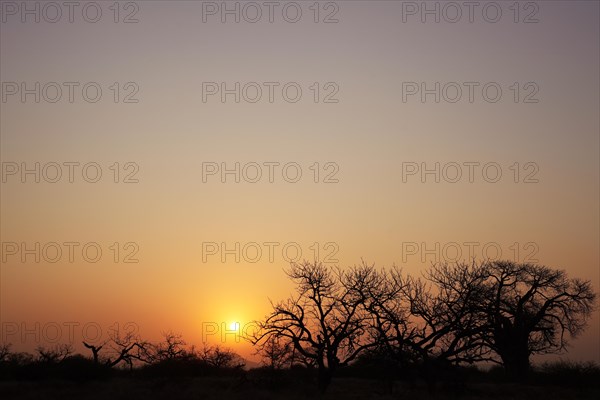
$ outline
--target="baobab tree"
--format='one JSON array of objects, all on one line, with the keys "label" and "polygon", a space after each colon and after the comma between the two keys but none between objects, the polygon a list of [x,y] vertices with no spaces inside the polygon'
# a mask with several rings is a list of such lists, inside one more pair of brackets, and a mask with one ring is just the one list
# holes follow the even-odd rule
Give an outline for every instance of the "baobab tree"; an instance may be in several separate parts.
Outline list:
[{"label": "baobab tree", "polygon": [[323,393],[329,384],[333,375],[338,368],[351,362],[364,350],[376,344],[366,339],[370,316],[364,306],[366,298],[360,294],[366,290],[356,290],[374,284],[374,268],[364,265],[352,268],[346,271],[336,268],[329,268],[319,263],[292,263],[286,273],[297,286],[296,294],[285,301],[273,304],[273,310],[262,322],[258,322],[259,329],[252,339],[253,344],[259,344],[274,337],[290,341],[295,350],[303,357],[314,362],[318,369],[319,388]]},{"label": "baobab tree", "polygon": [[569,337],[575,337],[582,332],[594,308],[596,296],[589,281],[568,278],[564,271],[535,265],[499,261],[468,264],[463,263],[434,265],[419,278],[405,276],[400,269],[380,270],[365,264],[345,270],[325,267],[316,263],[292,264],[287,274],[297,285],[297,293],[285,301],[273,304],[273,311],[258,325],[260,329],[252,339],[256,345],[277,338],[289,341],[295,352],[318,367],[320,390],[325,390],[337,368],[350,363],[363,352],[373,350],[376,357],[382,357],[393,366],[421,366],[427,377],[436,376],[440,367],[487,360],[501,363],[512,379],[524,379],[530,369],[530,355],[560,352],[566,348]]},{"label": "baobab tree", "polygon": [[514,380],[525,380],[530,368],[530,355],[535,354],[559,353],[567,347],[569,337],[575,337],[583,331],[594,308],[596,296],[589,281],[568,278],[564,270],[555,270],[545,266],[499,261],[484,264],[482,268],[487,276],[485,289],[488,293],[482,307],[488,315],[489,333],[485,342],[500,358],[509,376]]}]

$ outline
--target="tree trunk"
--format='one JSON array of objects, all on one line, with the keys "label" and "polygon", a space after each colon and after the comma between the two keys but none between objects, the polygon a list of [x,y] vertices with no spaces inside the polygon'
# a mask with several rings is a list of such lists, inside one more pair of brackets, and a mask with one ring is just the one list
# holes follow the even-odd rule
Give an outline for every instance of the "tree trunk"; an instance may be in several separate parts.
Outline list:
[{"label": "tree trunk", "polygon": [[528,342],[527,338],[522,339],[516,339],[508,346],[501,356],[508,378],[514,382],[525,382],[528,377],[530,369]]},{"label": "tree trunk", "polygon": [[502,357],[503,361],[506,372],[509,379],[514,382],[523,382],[527,380],[530,365],[529,364],[529,359],[527,355],[511,355],[508,357]]},{"label": "tree trunk", "polygon": [[318,372],[318,385],[320,393],[325,393],[331,381],[332,377],[332,373],[331,369],[323,365],[319,365]]}]

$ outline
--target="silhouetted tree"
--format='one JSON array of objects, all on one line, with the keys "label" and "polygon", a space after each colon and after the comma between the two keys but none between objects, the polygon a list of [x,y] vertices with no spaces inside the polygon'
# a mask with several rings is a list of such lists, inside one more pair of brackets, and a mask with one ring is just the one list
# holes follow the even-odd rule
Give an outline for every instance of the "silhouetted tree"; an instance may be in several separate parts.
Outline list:
[{"label": "silhouetted tree", "polygon": [[356,358],[362,351],[374,345],[372,341],[365,341],[369,320],[369,316],[364,306],[365,298],[357,288],[372,284],[374,268],[364,265],[345,271],[335,268],[329,268],[319,263],[292,263],[287,273],[290,278],[297,286],[297,294],[285,301],[273,305],[273,311],[262,322],[258,323],[260,328],[253,338],[255,344],[269,339],[273,336],[290,340],[295,350],[307,359],[314,360],[318,370],[319,389],[324,392],[337,368],[346,365]]},{"label": "silhouetted tree", "polygon": [[324,391],[336,369],[351,362],[366,349],[372,351],[371,356],[384,361],[392,370],[407,371],[407,366],[417,366],[429,377],[439,376],[444,371],[454,374],[458,364],[486,361],[501,362],[512,379],[525,379],[529,370],[531,354],[556,353],[565,349],[568,337],[575,337],[584,329],[594,307],[596,296],[589,281],[568,278],[565,272],[535,265],[499,261],[468,264],[435,264],[420,278],[404,276],[398,268],[379,270],[365,264],[344,271],[314,263],[292,264],[287,273],[297,287],[297,294],[285,301],[273,304],[273,310],[260,325],[260,331],[252,338],[254,343],[264,345],[274,338],[282,338],[291,342],[294,352],[315,363],[319,372],[319,387]]},{"label": "silhouetted tree", "polygon": [[260,356],[262,364],[267,367],[273,369],[280,369],[292,363],[293,353],[293,347],[290,340],[276,335],[271,335],[270,337],[257,345],[258,347],[254,354]]},{"label": "silhouetted tree", "polygon": [[411,353],[413,348],[408,344],[414,335],[414,329],[410,324],[410,305],[407,294],[410,291],[408,287],[409,281],[398,267],[392,267],[388,272],[384,269],[376,270],[371,266],[370,284],[354,288],[364,300],[364,304],[369,316],[368,332],[370,341],[375,344],[362,359],[371,365],[376,365],[380,372],[379,377],[384,380],[390,393],[394,382],[402,372],[413,366],[415,357]]},{"label": "silhouetted tree", "polygon": [[[118,329],[114,329],[109,332],[109,339],[100,345],[91,344],[84,341],[82,344],[92,352],[94,363],[100,362],[109,367],[115,367],[122,363],[127,364],[130,370],[133,368],[133,363],[137,361],[145,363],[149,363],[153,361],[154,357],[151,344],[142,340],[136,333],[130,331],[123,333]],[[100,351],[105,348],[106,355],[101,356]]]},{"label": "silhouetted tree", "polygon": [[0,346],[0,362],[4,362],[7,361],[11,353],[10,351],[11,347],[11,344],[9,343],[5,343],[1,345]]},{"label": "silhouetted tree", "polygon": [[217,345],[218,346],[204,346],[197,354],[198,358],[206,363],[206,364],[218,369],[225,368],[242,368],[245,364],[243,358],[236,353],[228,349],[225,349]]},{"label": "silhouetted tree", "polygon": [[82,344],[92,352],[94,364],[99,364],[99,356],[100,352],[104,346],[106,344],[104,343],[98,346],[90,344],[84,341],[83,340]]},{"label": "silhouetted tree", "polygon": [[486,283],[487,296],[483,304],[488,315],[490,329],[486,344],[498,354],[509,376],[516,381],[526,379],[530,367],[530,355],[560,352],[566,348],[568,336],[575,337],[584,329],[593,310],[596,297],[589,281],[568,278],[565,271],[552,269],[545,266],[499,261],[484,264],[482,268],[488,276]]},{"label": "silhouetted tree", "polygon": [[471,363],[492,359],[491,351],[485,344],[487,328],[487,314],[479,307],[485,299],[486,293],[484,283],[486,276],[477,264],[456,263],[456,264],[441,263],[434,265],[424,272],[423,277],[418,279],[410,278],[407,295],[410,305],[410,312],[413,329],[409,342],[414,354],[418,356],[420,371],[427,381],[430,390],[434,390],[437,381],[441,380],[459,390],[462,385],[457,366],[462,363]]},{"label": "silhouetted tree", "polygon": [[181,334],[177,334],[170,331],[168,332],[163,332],[164,340],[154,346],[154,353],[151,357],[157,361],[169,360],[188,357],[188,353],[185,348],[187,343],[183,339]]},{"label": "silhouetted tree", "polygon": [[416,328],[411,339],[411,344],[415,350],[421,354],[424,360],[433,359],[454,363],[466,362],[470,363],[489,359],[489,351],[484,347],[487,316],[480,306],[487,294],[483,285],[486,276],[476,264],[471,265],[462,263],[452,264],[436,264],[424,273],[424,279],[410,279],[409,290],[407,294],[410,304],[410,313],[413,317],[413,323]]},{"label": "silhouetted tree", "polygon": [[388,366],[387,370],[402,372],[411,380],[418,369],[428,381],[432,389],[436,379],[453,364],[480,361],[487,358],[489,351],[484,345],[484,337],[487,315],[479,310],[480,299],[485,293],[483,286],[485,276],[478,267],[461,264],[438,264],[425,271],[423,279],[403,275],[402,271],[394,267],[388,271],[382,270],[377,273],[377,284],[369,288],[369,292],[364,293],[368,310],[373,316],[373,338],[378,344],[373,356]]},{"label": "silhouetted tree", "polygon": [[37,358],[39,362],[50,363],[56,363],[64,361],[68,357],[73,353],[73,349],[71,345],[67,344],[59,344],[51,348],[46,348],[42,346],[38,346],[36,349],[37,354]]}]

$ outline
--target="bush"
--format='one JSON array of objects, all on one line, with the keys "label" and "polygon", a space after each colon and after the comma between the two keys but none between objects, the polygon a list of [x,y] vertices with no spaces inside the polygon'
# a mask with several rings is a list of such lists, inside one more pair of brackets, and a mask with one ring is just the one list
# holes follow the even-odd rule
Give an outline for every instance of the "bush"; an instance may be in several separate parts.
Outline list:
[{"label": "bush", "polygon": [[573,387],[584,386],[594,386],[600,389],[600,366],[593,362],[585,362],[583,363],[561,360],[554,362],[547,362],[533,368],[532,377],[532,383],[544,385],[556,385]]}]

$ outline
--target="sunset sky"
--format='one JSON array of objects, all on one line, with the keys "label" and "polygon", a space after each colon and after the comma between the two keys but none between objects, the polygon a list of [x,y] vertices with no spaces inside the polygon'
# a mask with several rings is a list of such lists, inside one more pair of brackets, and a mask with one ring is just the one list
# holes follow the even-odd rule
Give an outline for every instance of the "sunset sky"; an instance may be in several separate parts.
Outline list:
[{"label": "sunset sky", "polygon": [[[188,342],[201,345],[206,324],[245,324],[268,313],[270,300],[282,300],[294,290],[283,270],[298,247],[304,260],[317,257],[331,265],[350,266],[364,260],[382,267],[397,264],[416,276],[432,262],[454,257],[456,249],[468,260],[470,247],[479,261],[499,248],[504,259],[535,262],[566,270],[570,276],[591,280],[596,291],[600,289],[599,3],[594,1],[539,1],[535,10],[521,3],[517,16],[510,2],[496,2],[503,14],[497,23],[488,22],[495,11],[475,8],[471,24],[466,7],[460,20],[452,24],[456,9],[440,9],[440,23],[432,16],[421,22],[421,7],[436,7],[434,2],[344,1],[318,3],[318,16],[313,1],[295,3],[303,13],[294,24],[296,8],[279,1],[271,21],[261,0],[262,18],[252,24],[256,9],[240,9],[240,23],[219,8],[235,6],[235,2],[150,1],[122,2],[117,16],[110,2],[98,1],[102,14],[97,23],[86,22],[80,5],[69,22],[67,8],[54,24],[55,10],[40,7],[40,20],[5,5],[0,11],[1,149],[2,172],[1,199],[0,342],[11,342],[17,349],[32,350],[60,324],[62,343],[68,339],[68,325],[74,321],[77,344],[85,324],[95,323],[103,329],[133,321],[144,339],[159,340],[161,331],[180,331]],[[597,310],[587,331],[573,343],[568,358],[600,361],[600,320]],[[228,337],[223,344],[248,357],[253,349]],[[497,103],[484,98],[483,86],[502,89]],[[421,83],[431,90],[440,82],[439,103],[433,93],[421,98]],[[233,170],[239,162],[240,183],[231,172],[222,179],[221,168]],[[433,170],[438,162],[440,177],[421,174],[423,167]],[[22,176],[23,168],[34,169],[40,163],[38,184],[33,173]],[[86,100],[100,86],[103,95],[96,103]],[[97,263],[90,262],[98,246],[103,254]],[[299,86],[303,93],[296,103],[290,100]],[[456,165],[461,166],[462,177],[454,184]],[[65,82],[74,82],[72,103]],[[472,103],[465,82],[474,82]],[[62,88],[62,98],[54,102],[56,85]],[[35,103],[35,83],[40,81],[39,102]],[[240,81],[239,102],[235,102],[235,83]],[[221,98],[221,82],[232,92]],[[57,166],[61,166],[62,177],[53,183]],[[462,88],[462,97],[454,102],[456,86]],[[258,164],[263,175],[253,184]],[[24,327],[41,333],[24,335]],[[263,97],[253,103],[259,86]],[[503,176],[494,182],[498,165]],[[469,164],[475,173],[469,182]]]}]

